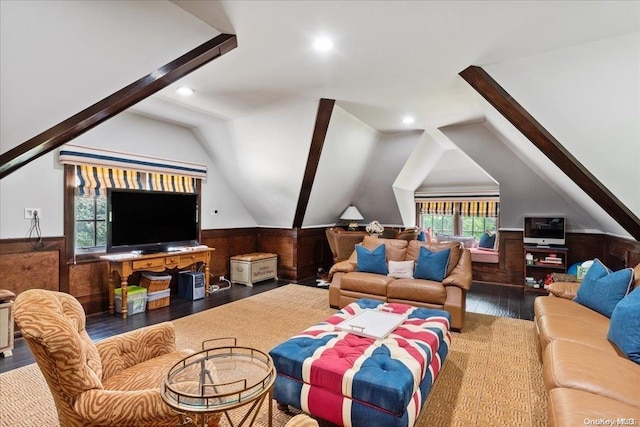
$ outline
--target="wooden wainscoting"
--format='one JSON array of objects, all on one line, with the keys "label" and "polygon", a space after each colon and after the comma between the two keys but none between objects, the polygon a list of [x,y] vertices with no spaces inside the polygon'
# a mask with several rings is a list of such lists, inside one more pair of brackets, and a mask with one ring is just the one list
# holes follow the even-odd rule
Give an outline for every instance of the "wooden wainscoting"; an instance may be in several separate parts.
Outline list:
[{"label": "wooden wainscoting", "polygon": [[498,246],[499,250],[499,263],[472,263],[472,276],[474,281],[495,284],[518,286],[522,286],[522,280],[524,272],[522,232],[506,231],[500,231],[498,234],[499,242]]},{"label": "wooden wainscoting", "polygon": [[248,228],[246,229],[226,229],[202,230],[202,243],[215,248],[211,269],[213,278],[223,275],[229,278],[230,256],[254,252],[266,252],[278,254],[278,277],[287,280],[297,280],[314,276],[320,268],[329,269],[333,258],[326,239],[325,228],[288,229],[274,228]]},{"label": "wooden wainscoting", "polygon": [[17,294],[25,290],[34,288],[68,292],[68,269],[64,260],[65,238],[43,238],[41,243],[36,244],[26,239],[4,239],[0,241],[0,288],[9,290]]},{"label": "wooden wainscoting", "polygon": [[255,228],[242,228],[238,229],[218,229],[202,230],[201,235],[201,243],[216,249],[213,253],[210,268],[210,272],[213,282],[217,282],[218,276],[230,277],[230,257],[236,255],[258,251],[259,245],[259,229]]},{"label": "wooden wainscoting", "polygon": [[[566,238],[566,247],[568,247],[568,266],[587,260],[598,258],[606,265],[612,269],[617,270],[628,266],[633,267],[640,262],[640,242],[613,236],[599,234],[567,233]],[[523,286],[524,268],[524,257],[522,237],[522,233],[517,231],[499,231],[499,260],[498,264],[472,263],[473,281],[504,285]]]},{"label": "wooden wainscoting", "polygon": [[[106,311],[108,307],[106,262],[96,259],[76,264],[65,262],[65,237],[44,238],[41,247],[33,248],[27,239],[0,239],[0,288],[8,289],[17,294],[27,289],[38,288],[67,292],[79,300],[89,315]],[[278,278],[295,281],[315,276],[319,268],[330,269],[332,257],[325,234],[325,228],[290,229],[244,228],[207,230],[202,230],[202,243],[216,249],[210,268],[212,283],[216,283],[219,275],[229,276],[230,256],[258,251],[276,253],[278,257]],[[606,265],[615,270],[640,263],[640,242],[607,235],[568,233],[569,264],[599,257]],[[521,232],[503,231],[499,235],[500,260],[498,264],[473,263],[473,280],[504,285],[522,286],[524,263],[522,236]]]}]

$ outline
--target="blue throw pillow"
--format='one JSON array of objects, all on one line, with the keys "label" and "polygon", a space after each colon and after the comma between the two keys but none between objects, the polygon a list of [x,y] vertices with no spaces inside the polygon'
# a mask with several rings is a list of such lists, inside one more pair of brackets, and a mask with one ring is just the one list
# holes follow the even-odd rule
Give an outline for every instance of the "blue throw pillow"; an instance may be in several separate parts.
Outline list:
[{"label": "blue throw pillow", "polygon": [[418,241],[426,241],[426,233],[424,231],[420,231],[417,238]]},{"label": "blue throw pillow", "polygon": [[357,271],[374,273],[386,275],[388,274],[388,270],[386,262],[385,244],[380,245],[372,251],[359,244],[355,246],[357,258]]},{"label": "blue throw pillow", "polygon": [[451,250],[449,249],[437,252],[433,252],[423,246],[421,247],[414,273],[414,278],[430,280],[441,282],[446,276],[447,269]]},{"label": "blue throw pillow", "polygon": [[617,304],[611,316],[610,325],[607,337],[613,343],[631,360],[640,364],[640,290],[637,289],[632,291]]},{"label": "blue throw pillow", "polygon": [[478,247],[480,248],[495,249],[496,234],[491,235],[491,236],[487,233],[486,232],[481,235],[479,240]]},{"label": "blue throw pillow", "polygon": [[597,259],[595,259],[585,276],[578,290],[574,300],[579,303],[610,318],[616,306],[625,296],[630,291],[633,278],[633,269],[629,268],[612,272]]}]

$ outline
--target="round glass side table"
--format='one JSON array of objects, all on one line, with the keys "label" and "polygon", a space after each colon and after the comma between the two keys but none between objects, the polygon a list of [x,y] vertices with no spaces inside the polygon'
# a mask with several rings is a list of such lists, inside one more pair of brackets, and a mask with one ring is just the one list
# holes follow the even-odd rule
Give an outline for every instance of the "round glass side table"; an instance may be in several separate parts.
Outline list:
[{"label": "round glass side table", "polygon": [[183,415],[183,423],[187,425],[216,426],[220,417],[224,415],[231,426],[235,425],[229,411],[246,406],[237,425],[242,427],[248,419],[251,427],[266,399],[268,410],[268,425],[272,427],[272,394],[276,373],[273,361],[268,354],[250,347],[237,346],[235,338],[222,338],[233,340],[233,345],[204,349],[206,344],[222,339],[203,341],[203,350],[182,359],[169,370],[162,388],[162,398],[170,406]]}]

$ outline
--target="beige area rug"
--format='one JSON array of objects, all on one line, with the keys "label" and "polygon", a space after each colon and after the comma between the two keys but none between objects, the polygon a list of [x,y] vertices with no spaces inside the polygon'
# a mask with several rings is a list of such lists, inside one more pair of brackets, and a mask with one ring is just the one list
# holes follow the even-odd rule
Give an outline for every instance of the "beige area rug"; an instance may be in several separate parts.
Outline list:
[{"label": "beige area rug", "polygon": [[[469,313],[463,333],[453,333],[452,344],[444,366],[430,394],[416,425],[421,427],[448,426],[547,426],[546,409],[547,401],[533,339],[533,322]],[[296,285],[289,285],[183,318],[175,321],[178,346],[199,349],[202,340],[217,337],[236,336],[240,345],[251,346],[267,351],[287,338],[324,319],[334,312],[328,305],[328,294],[326,290]],[[35,363],[0,375],[0,426],[58,426],[55,409],[46,384]],[[283,426],[291,416],[277,410],[274,403],[274,426]],[[255,425],[266,426],[267,411],[263,409]]]}]

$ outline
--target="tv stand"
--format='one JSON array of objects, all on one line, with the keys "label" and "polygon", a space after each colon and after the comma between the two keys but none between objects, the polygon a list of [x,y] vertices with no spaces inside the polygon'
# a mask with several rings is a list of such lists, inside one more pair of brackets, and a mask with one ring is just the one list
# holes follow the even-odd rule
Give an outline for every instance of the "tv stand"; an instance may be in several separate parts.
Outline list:
[{"label": "tv stand", "polygon": [[108,270],[109,310],[112,315],[115,312],[114,273],[118,273],[122,290],[122,318],[126,319],[128,315],[127,310],[127,295],[128,279],[133,272],[142,271],[162,272],[168,269],[184,269],[192,265],[202,262],[203,264],[205,280],[205,294],[209,295],[209,266],[211,262],[211,258],[214,248],[199,248],[187,251],[171,252],[161,252],[140,255],[132,254],[128,257],[122,255],[114,256],[107,255],[100,257],[108,262]]},{"label": "tv stand", "polygon": [[524,244],[524,249],[524,291],[545,294],[549,293],[544,287],[544,283],[548,275],[555,272],[560,273],[566,273],[567,269],[568,255],[568,248],[559,246],[551,246],[529,245]]}]

